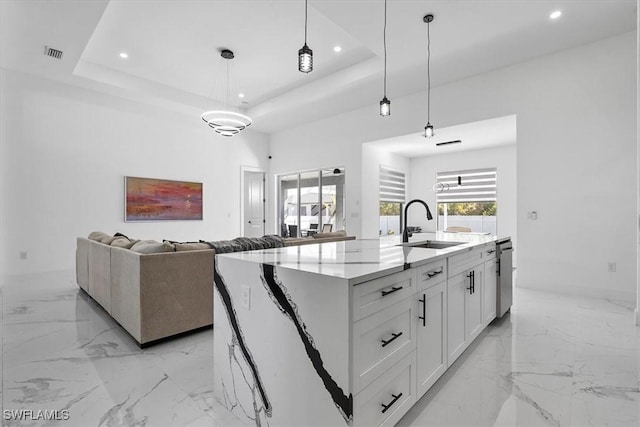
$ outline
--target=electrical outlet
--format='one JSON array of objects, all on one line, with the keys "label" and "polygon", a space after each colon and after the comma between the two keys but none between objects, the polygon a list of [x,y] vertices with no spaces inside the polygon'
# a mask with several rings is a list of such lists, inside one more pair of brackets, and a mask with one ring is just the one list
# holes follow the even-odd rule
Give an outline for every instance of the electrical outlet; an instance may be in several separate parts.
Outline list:
[{"label": "electrical outlet", "polygon": [[20,251],[19,255],[21,260],[25,260],[28,259],[28,255],[29,255],[28,251],[24,250],[22,251]]},{"label": "electrical outlet", "polygon": [[616,269],[617,267],[615,262],[609,262],[608,265],[608,272],[616,272]]},{"label": "electrical outlet", "polygon": [[247,310],[250,310],[251,288],[248,286],[242,286],[241,289],[241,307]]}]

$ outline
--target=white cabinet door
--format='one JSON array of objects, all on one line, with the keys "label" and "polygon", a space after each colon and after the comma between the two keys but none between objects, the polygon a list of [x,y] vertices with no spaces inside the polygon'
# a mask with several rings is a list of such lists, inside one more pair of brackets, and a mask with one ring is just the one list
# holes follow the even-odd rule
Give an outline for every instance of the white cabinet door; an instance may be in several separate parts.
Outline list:
[{"label": "white cabinet door", "polygon": [[483,263],[476,267],[463,272],[449,279],[447,289],[447,329],[448,351],[448,365],[450,366],[479,334],[483,328],[483,314],[482,310],[483,300]]},{"label": "white cabinet door", "polygon": [[450,366],[465,349],[465,326],[466,322],[465,317],[466,293],[468,292],[466,288],[468,280],[464,273],[462,273],[448,279],[447,286],[447,333],[448,363]]},{"label": "white cabinet door", "polygon": [[446,282],[441,282],[417,294],[416,300],[417,304],[417,329],[416,333],[417,339],[417,398],[421,397],[447,369],[447,360],[446,293]]},{"label": "white cabinet door", "polygon": [[483,300],[482,296],[483,284],[483,278],[484,270],[482,264],[469,271],[465,277],[467,281],[466,292],[465,296],[467,300],[466,309],[466,329],[465,340],[469,343],[479,335],[483,328],[483,315],[482,308]]},{"label": "white cabinet door", "polygon": [[483,310],[484,324],[485,326],[495,319],[496,315],[496,297],[497,287],[496,264],[495,259],[484,263],[483,291],[484,295],[484,303]]}]

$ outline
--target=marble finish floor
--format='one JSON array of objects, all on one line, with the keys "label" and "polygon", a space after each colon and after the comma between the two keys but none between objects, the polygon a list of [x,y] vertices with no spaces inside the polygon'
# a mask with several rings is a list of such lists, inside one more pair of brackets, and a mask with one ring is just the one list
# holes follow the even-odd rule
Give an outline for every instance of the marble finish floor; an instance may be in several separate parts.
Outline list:
[{"label": "marble finish floor", "polygon": [[[4,279],[0,288],[2,326],[0,330],[2,426],[241,426],[242,422],[225,412],[212,398],[212,330],[206,330],[141,350],[125,332],[92,300],[77,288],[72,272]],[[516,289],[515,304],[510,315],[493,323],[397,425],[406,426],[640,426],[640,328],[634,327],[632,306],[620,302]],[[8,420],[6,411],[68,410],[69,420],[49,421]]]}]

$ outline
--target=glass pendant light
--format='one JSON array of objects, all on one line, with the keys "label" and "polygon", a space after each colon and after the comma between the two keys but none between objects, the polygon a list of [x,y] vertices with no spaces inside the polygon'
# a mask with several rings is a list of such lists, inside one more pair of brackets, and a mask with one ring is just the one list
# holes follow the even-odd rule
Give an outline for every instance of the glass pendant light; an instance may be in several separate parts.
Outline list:
[{"label": "glass pendant light", "polygon": [[386,37],[387,15],[387,0],[385,0],[384,5],[384,20],[383,35],[384,57],[384,83],[383,98],[380,102],[380,115],[384,117],[384,116],[388,116],[391,114],[390,109],[390,101],[386,95],[387,69],[387,60]]},{"label": "glass pendant light", "polygon": [[430,49],[430,24],[434,19],[434,14],[428,14],[423,17],[423,21],[427,24],[427,77],[428,89],[427,96],[428,100],[427,111],[427,124],[424,129],[424,138],[432,138],[435,134],[433,125],[430,122],[430,93],[431,89],[430,72],[430,58],[431,54]]},{"label": "glass pendant light", "polygon": [[298,67],[300,72],[307,73],[311,72],[313,69],[313,51],[308,47],[307,42],[307,4],[308,0],[305,0],[305,40],[304,45],[298,52]]}]

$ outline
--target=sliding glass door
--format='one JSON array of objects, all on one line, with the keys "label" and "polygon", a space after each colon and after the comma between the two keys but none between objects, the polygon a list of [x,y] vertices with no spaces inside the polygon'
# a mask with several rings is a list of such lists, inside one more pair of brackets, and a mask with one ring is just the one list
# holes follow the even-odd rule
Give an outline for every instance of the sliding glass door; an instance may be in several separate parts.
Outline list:
[{"label": "sliding glass door", "polygon": [[345,174],[343,168],[332,168],[320,170],[306,171],[278,176],[278,203],[279,209],[278,218],[280,234],[285,237],[305,237],[321,231],[329,231],[343,230],[345,226],[344,208],[345,204],[344,189]]}]

